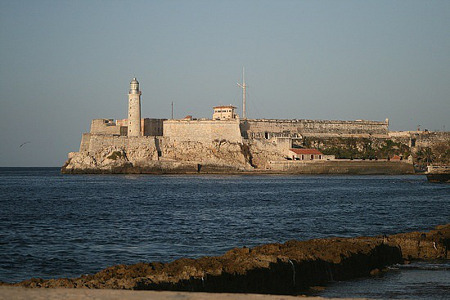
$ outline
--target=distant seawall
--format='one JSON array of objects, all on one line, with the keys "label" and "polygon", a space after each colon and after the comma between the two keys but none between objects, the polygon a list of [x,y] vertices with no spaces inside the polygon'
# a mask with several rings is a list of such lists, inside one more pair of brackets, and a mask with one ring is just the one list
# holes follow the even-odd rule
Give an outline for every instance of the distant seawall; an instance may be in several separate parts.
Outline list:
[{"label": "distant seawall", "polygon": [[316,161],[312,162],[308,161],[273,161],[269,162],[270,169],[274,172],[298,174],[343,174],[366,175],[371,175],[382,174],[389,175],[414,174],[414,169],[412,164],[407,162],[397,161],[362,160],[357,161],[355,160],[335,160],[331,161]]},{"label": "distant seawall", "polygon": [[142,166],[134,166],[130,165],[120,166],[114,166],[104,169],[95,168],[87,169],[69,169],[62,168],[62,173],[69,174],[171,174],[293,174],[330,174],[353,175],[391,175],[414,174],[414,169],[412,164],[404,162],[374,161],[328,161],[306,162],[286,162],[282,161],[276,162],[269,162],[271,169],[240,169],[230,166],[178,161],[154,161]]}]

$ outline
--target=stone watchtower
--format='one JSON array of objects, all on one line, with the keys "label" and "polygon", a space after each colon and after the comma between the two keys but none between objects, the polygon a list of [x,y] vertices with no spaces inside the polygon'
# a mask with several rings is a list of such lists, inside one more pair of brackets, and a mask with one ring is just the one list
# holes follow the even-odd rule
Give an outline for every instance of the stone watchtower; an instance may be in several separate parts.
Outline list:
[{"label": "stone watchtower", "polygon": [[139,89],[139,82],[134,77],[130,83],[130,88],[128,96],[129,105],[128,110],[128,136],[140,136],[141,134],[141,92]]}]

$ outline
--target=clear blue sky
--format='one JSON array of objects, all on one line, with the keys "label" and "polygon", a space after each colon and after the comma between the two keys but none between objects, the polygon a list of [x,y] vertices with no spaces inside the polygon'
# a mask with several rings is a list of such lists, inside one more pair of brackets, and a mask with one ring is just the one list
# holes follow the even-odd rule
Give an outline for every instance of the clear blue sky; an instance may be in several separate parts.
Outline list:
[{"label": "clear blue sky", "polygon": [[129,80],[135,76],[140,81],[143,94],[143,117],[170,118],[172,100],[175,107],[175,117],[181,118],[188,114],[198,117],[212,117],[212,105],[233,104],[241,108],[241,92],[235,83],[241,80],[242,66],[246,68],[246,81],[248,86],[248,118],[340,119],[345,120],[365,119],[376,120],[390,119],[390,130],[415,130],[418,126],[432,130],[450,130],[450,1],[176,1],[12,1],[0,0],[0,166],[62,166],[68,152],[78,150],[82,132],[87,132],[92,118],[126,118]]}]

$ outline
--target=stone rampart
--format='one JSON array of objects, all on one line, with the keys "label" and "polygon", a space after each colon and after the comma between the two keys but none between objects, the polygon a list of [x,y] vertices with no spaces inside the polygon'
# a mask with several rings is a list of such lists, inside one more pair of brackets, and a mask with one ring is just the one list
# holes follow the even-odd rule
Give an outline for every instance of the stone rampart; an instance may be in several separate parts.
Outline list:
[{"label": "stone rampart", "polygon": [[[140,136],[140,137],[115,136],[111,135],[89,134],[89,143],[82,147],[85,151],[87,149],[88,152],[98,152],[104,149],[109,148],[123,148],[121,149],[132,148],[147,147],[152,149],[156,148],[155,137]],[[83,139],[88,139],[87,134],[83,134]]]},{"label": "stone rampart", "polygon": [[97,134],[121,135],[121,126],[117,126],[115,121],[112,119],[93,119],[91,123],[91,126],[90,133]]},{"label": "stone rampart", "polygon": [[184,141],[191,141],[210,142],[216,140],[227,140],[228,142],[237,143],[242,142],[242,139],[239,127],[239,120],[167,120],[163,122],[163,135],[173,140]]},{"label": "stone rampart", "polygon": [[[90,133],[95,134],[114,135],[118,135],[127,136],[127,131],[128,119],[117,120],[115,121],[112,119],[94,119],[91,123],[91,128]],[[144,118],[141,121],[141,136],[163,136],[163,121],[166,119]]]},{"label": "stone rampart", "polygon": [[420,133],[419,131],[391,131],[388,133],[389,137],[394,138],[410,138],[412,135]]},{"label": "stone rampart", "polygon": [[416,140],[415,146],[418,147],[431,147],[439,143],[445,143],[450,144],[450,132],[436,132],[424,131],[417,134],[412,137],[412,138]]},{"label": "stone rampart", "polygon": [[88,151],[89,151],[90,141],[91,137],[91,133],[84,133],[82,134],[82,138],[81,140],[79,152]]},{"label": "stone rampart", "polygon": [[284,173],[301,174],[352,174],[363,175],[386,174],[414,174],[414,169],[412,164],[408,162],[398,161],[365,161],[345,160],[323,161],[325,160],[318,161],[270,161],[267,165],[267,169]]},{"label": "stone rampart", "polygon": [[369,135],[388,135],[388,120],[382,122],[376,121],[359,120],[355,121],[323,120],[287,120],[265,119],[255,119],[253,120],[242,120],[240,125],[242,136],[246,138],[269,139],[273,137],[298,137],[305,134],[311,134],[340,135],[344,134],[349,135],[358,135],[362,134]]},{"label": "stone rampart", "polygon": [[398,142],[408,145],[413,148],[421,148],[432,147],[440,143],[445,143],[450,144],[450,132],[443,132],[421,131],[400,131],[398,132],[389,132],[389,136],[393,141]]}]

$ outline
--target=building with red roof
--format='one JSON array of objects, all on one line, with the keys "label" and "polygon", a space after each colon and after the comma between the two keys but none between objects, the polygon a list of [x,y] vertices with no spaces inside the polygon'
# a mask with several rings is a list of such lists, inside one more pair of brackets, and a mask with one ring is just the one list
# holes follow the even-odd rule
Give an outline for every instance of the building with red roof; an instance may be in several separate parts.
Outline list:
[{"label": "building with red roof", "polygon": [[294,160],[322,160],[324,157],[323,153],[316,149],[298,148],[291,148],[289,151],[290,157]]}]

